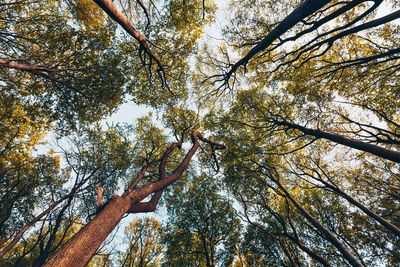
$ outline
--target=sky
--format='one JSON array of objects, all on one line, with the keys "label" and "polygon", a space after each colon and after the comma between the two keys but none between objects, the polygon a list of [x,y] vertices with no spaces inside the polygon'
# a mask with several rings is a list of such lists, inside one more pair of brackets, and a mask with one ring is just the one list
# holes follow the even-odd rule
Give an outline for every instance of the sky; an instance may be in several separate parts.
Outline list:
[{"label": "sky", "polygon": [[[151,111],[155,112],[152,108],[141,105],[137,105],[132,101],[128,101],[128,102],[120,106],[118,110],[116,111],[110,116],[102,121],[103,125],[107,123],[131,123],[138,118],[139,118]],[[220,42],[216,40],[218,40],[222,38],[221,28],[226,24],[228,20],[227,15],[227,7],[228,1],[220,0],[216,0],[217,7],[216,18],[214,23],[210,25],[205,27],[202,42],[206,42],[209,44],[217,45]]]}]

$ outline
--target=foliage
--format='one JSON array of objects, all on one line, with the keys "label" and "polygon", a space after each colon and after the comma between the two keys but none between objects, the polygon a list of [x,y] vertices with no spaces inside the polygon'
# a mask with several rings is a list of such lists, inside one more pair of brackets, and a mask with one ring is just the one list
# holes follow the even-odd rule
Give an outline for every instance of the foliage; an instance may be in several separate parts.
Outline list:
[{"label": "foliage", "polygon": [[213,177],[202,175],[189,184],[187,189],[177,187],[168,199],[168,209],[169,223],[167,227],[166,240],[167,248],[165,266],[185,266],[193,264],[197,266],[229,266],[233,261],[235,250],[235,246],[238,241],[239,236],[240,222],[235,216],[230,202],[218,192],[219,188]]},{"label": "foliage", "polygon": [[[188,170],[174,185],[148,194],[131,205],[158,204],[163,193],[167,216],[164,226],[154,217],[137,218],[125,228],[123,243],[128,248],[116,254],[105,245],[90,262],[90,266],[120,265],[125,266],[333,266],[397,266],[400,262],[400,173],[399,56],[400,50],[399,1],[315,1],[260,1],[162,0],[111,1],[4,0],[0,4],[0,251],[16,242],[0,261],[0,265],[41,266],[69,240],[74,238],[77,231],[103,211],[114,195],[124,192],[123,196],[152,183],[162,183],[177,170]],[[117,110],[127,99],[154,110],[131,124],[109,125],[102,120]],[[125,25],[102,6],[106,2],[111,3],[125,21]],[[190,137],[198,153],[182,160]],[[210,140],[221,141],[228,148],[222,152],[217,151]],[[104,195],[96,196],[96,186],[105,188]],[[105,206],[96,207],[97,197],[104,198]],[[46,144],[54,139],[56,144]],[[220,33],[212,32],[219,27]]]},{"label": "foliage", "polygon": [[160,266],[160,255],[163,249],[162,242],[163,229],[159,221],[153,217],[147,217],[145,218],[138,218],[131,222],[125,229],[125,238],[124,243],[128,246],[127,250],[119,253],[119,259],[118,261],[120,266],[131,266],[133,267],[138,266],[143,267],[147,266],[152,267]]}]

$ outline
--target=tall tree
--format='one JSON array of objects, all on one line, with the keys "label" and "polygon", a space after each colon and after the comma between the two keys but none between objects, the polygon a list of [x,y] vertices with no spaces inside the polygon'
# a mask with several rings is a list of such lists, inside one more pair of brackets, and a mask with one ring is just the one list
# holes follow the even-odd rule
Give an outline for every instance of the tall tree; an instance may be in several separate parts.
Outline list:
[{"label": "tall tree", "polygon": [[[93,26],[94,21],[89,23],[81,20],[82,16],[76,16],[76,6],[58,1],[28,1],[21,3],[13,1],[5,1],[1,7],[2,13],[8,19],[2,19],[0,26],[2,30],[1,41],[0,68],[2,97],[8,96],[20,99],[22,105],[28,108],[34,108],[47,118],[48,123],[58,121],[59,130],[64,132],[82,122],[94,122],[111,113],[124,99],[125,92],[124,85],[125,81],[122,55],[117,43],[113,41],[115,37],[115,28],[109,27],[104,16],[95,18],[100,27]],[[31,117],[36,113],[26,115]]]},{"label": "tall tree", "polygon": [[165,257],[167,266],[184,266],[191,265],[212,267],[217,266],[230,266],[233,262],[235,251],[235,247],[239,240],[240,232],[240,221],[234,214],[231,204],[224,196],[220,195],[218,185],[215,181],[215,177],[210,177],[204,174],[200,177],[192,177],[187,187],[182,183],[180,187],[175,187],[168,198],[168,208],[169,223],[167,226],[168,231],[166,235],[166,240],[167,248]]},{"label": "tall tree", "polygon": [[[77,222],[82,223],[95,213],[96,207],[89,203],[94,203],[93,196],[96,184],[102,183],[107,189],[104,198],[110,198],[113,191],[119,187],[118,182],[129,176],[133,165],[132,160],[127,156],[132,154],[133,146],[132,141],[128,140],[127,132],[121,127],[112,127],[103,131],[100,126],[81,129],[80,134],[75,136],[71,136],[59,142],[63,143],[60,155],[54,151],[52,157],[59,161],[62,155],[65,162],[62,169],[59,163],[51,167],[43,166],[37,172],[37,180],[30,179],[31,185],[23,189],[28,192],[34,191],[27,196],[22,195],[11,209],[12,214],[21,213],[25,216],[16,216],[18,221],[13,220],[14,215],[6,221],[8,226],[14,230],[2,239],[1,257],[6,258],[13,255],[12,250],[23,237],[27,235],[29,230],[35,226],[42,225],[42,231],[37,232],[37,246],[41,246],[40,251],[32,250],[25,256],[33,258],[40,256],[41,260],[36,263],[40,266],[60,245],[64,244],[67,239],[56,240],[58,236],[63,236],[61,231],[68,230],[66,222]],[[35,184],[38,179],[43,179],[47,186],[41,186],[42,191],[35,192],[37,189]],[[24,214],[19,205],[24,205],[27,210]],[[32,207],[27,206],[32,201]],[[29,164],[25,168],[32,168]],[[28,254],[39,253],[34,256]],[[21,181],[17,185],[23,185]],[[40,155],[39,159],[44,158]],[[13,203],[7,201],[4,203]],[[24,202],[19,204],[20,200]]]},{"label": "tall tree", "polygon": [[162,240],[163,230],[161,223],[154,217],[147,217],[145,218],[138,218],[133,221],[126,227],[124,232],[127,246],[129,247],[124,251],[120,252],[118,261],[121,266],[133,267],[160,266],[160,258],[163,248]]},{"label": "tall tree", "polygon": [[[165,188],[179,179],[187,168],[192,158],[197,150],[200,146],[200,141],[207,143],[216,149],[222,149],[226,147],[213,142],[205,138],[198,130],[194,130],[191,134],[192,146],[183,158],[180,163],[170,175],[166,175],[165,168],[169,155],[178,147],[182,146],[183,140],[171,144],[165,151],[159,163],[159,177],[158,181],[152,182],[137,189],[136,187],[145,175],[147,169],[150,162],[150,158],[145,164],[139,174],[132,181],[122,196],[114,195],[111,199],[96,216],[96,217],[92,220],[59,251],[47,262],[45,266],[84,266],[119,222],[125,214],[130,213],[148,212],[155,210],[162,193]],[[140,201],[153,194],[150,200],[144,203]]]}]

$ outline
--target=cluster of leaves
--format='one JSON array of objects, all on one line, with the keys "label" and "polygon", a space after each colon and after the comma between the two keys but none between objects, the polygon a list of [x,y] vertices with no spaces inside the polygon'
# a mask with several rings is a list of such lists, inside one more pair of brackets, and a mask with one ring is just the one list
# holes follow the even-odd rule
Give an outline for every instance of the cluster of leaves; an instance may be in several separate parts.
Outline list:
[{"label": "cluster of leaves", "polygon": [[[58,1],[28,1],[23,4],[7,1],[2,4],[2,13],[7,19],[2,20],[0,25],[2,32],[0,46],[2,51],[0,55],[5,67],[0,70],[2,97],[15,98],[28,110],[33,109],[40,110],[40,119],[47,118],[47,123],[50,127],[52,122],[57,122],[60,131],[66,132],[70,129],[76,129],[76,124],[94,122],[111,113],[123,102],[125,93],[124,85],[126,77],[122,60],[122,55],[115,40],[115,27],[108,25],[95,28],[92,24],[102,22],[94,21],[81,21],[79,16],[75,18],[71,9],[75,10],[75,6],[69,6]],[[25,114],[36,119],[35,112]]]}]

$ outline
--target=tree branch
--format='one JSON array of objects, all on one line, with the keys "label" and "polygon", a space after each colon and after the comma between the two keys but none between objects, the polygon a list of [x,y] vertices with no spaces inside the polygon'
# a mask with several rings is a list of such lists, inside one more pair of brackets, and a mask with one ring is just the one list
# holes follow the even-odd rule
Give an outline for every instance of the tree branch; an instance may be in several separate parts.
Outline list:
[{"label": "tree branch", "polygon": [[[157,68],[157,72],[159,75],[162,82],[162,85],[167,87],[165,71],[163,66],[159,58],[153,53],[149,47],[150,41],[142,34],[141,34],[129,20],[117,7],[111,0],[93,0],[97,5],[107,13],[107,15],[120,25],[127,33],[137,40],[140,46],[140,49],[144,51],[150,58],[156,62]],[[142,62],[146,65],[146,62],[142,58]],[[149,68],[151,68],[151,60],[149,63]]]}]

